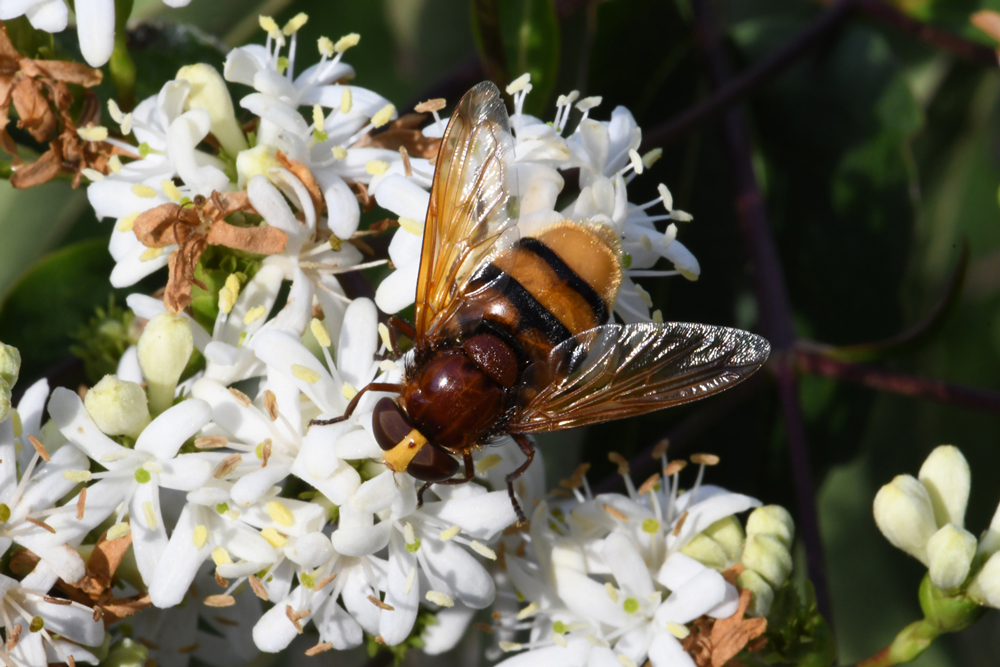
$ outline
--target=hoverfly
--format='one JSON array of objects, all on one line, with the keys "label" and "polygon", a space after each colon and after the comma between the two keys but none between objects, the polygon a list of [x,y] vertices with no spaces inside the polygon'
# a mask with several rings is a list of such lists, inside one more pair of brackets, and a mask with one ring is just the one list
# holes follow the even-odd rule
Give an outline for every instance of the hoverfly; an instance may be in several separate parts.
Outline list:
[{"label": "hoverfly", "polygon": [[514,494],[513,483],[530,465],[535,451],[526,434],[571,428],[637,415],[705,397],[730,387],[756,371],[768,357],[769,343],[757,335],[729,328],[679,323],[608,324],[621,279],[619,239],[609,227],[565,221],[520,238],[517,204],[510,185],[513,146],[505,105],[495,84],[483,82],[463,96],[446,129],[437,161],[426,220],[412,326],[394,317],[389,322],[416,344],[402,383],[369,383],[351,400],[343,417],[311,423],[328,424],[348,419],[365,391],[394,392],[399,398],[382,397],[374,407],[373,430],[388,468],[425,482],[419,496],[432,484],[459,485],[474,478],[472,453],[480,444],[502,435],[512,435],[527,459],[506,478],[510,499],[521,523],[526,520]]}]

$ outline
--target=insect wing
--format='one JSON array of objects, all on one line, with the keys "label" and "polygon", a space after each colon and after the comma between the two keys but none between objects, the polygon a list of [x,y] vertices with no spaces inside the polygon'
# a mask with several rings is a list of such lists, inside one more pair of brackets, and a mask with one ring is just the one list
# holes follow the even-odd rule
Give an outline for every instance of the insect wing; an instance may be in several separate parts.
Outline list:
[{"label": "insect wing", "polygon": [[438,156],[426,222],[416,294],[415,325],[418,346],[453,332],[454,320],[464,298],[491,285],[489,280],[483,280],[482,270],[501,254],[514,252],[518,238],[516,224],[516,201],[511,195],[513,144],[506,109],[499,90],[489,81],[474,87],[462,98],[447,127]]},{"label": "insect wing", "polygon": [[627,325],[609,324],[589,330],[553,348],[548,364],[529,368],[521,409],[508,425],[511,432],[539,432],[570,428],[628,417],[695,400],[717,393],[747,378],[766,361],[771,347],[762,337],[741,330],[698,324],[668,323],[642,323]]}]

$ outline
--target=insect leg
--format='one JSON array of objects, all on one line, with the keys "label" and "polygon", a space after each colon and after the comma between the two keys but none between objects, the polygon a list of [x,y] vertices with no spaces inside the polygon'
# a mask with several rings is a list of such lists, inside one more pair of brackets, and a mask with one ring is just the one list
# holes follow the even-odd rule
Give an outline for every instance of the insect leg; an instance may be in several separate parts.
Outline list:
[{"label": "insect leg", "polygon": [[434,483],[432,482],[425,482],[419,489],[417,495],[418,502],[417,509],[421,507],[423,503],[423,495],[426,490]]},{"label": "insect leg", "polygon": [[327,425],[341,422],[349,419],[355,409],[361,397],[368,391],[380,391],[401,393],[403,388],[403,384],[389,383],[370,383],[361,389],[351,400],[342,416],[324,420],[313,419],[309,421],[309,426],[316,425]]},{"label": "insect leg", "polygon": [[463,457],[465,470],[463,478],[454,478],[438,482],[438,484],[447,485],[456,485],[466,483],[472,480],[475,472],[471,451],[464,451]]},{"label": "insect leg", "polygon": [[506,479],[509,496],[512,504],[518,517],[518,525],[523,525],[527,520],[515,496],[513,482],[523,474],[532,462],[535,454],[535,449],[531,442],[525,435],[517,433],[511,434],[527,458],[519,467],[507,475]]}]

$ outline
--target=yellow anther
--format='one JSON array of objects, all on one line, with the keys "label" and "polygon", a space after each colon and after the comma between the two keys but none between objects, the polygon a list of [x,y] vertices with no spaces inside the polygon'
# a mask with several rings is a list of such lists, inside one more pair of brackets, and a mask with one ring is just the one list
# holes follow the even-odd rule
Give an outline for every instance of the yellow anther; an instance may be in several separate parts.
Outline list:
[{"label": "yellow anther", "polygon": [[124,537],[130,533],[130,524],[126,523],[115,523],[107,532],[107,540],[112,541]]},{"label": "yellow anther", "polygon": [[266,308],[262,305],[258,305],[247,312],[242,322],[247,325],[251,324],[256,321],[262,319],[266,314]]},{"label": "yellow anther", "polygon": [[149,248],[140,255],[140,261],[147,262],[145,261],[150,261],[159,257],[163,254],[163,248]]},{"label": "yellow anther", "polygon": [[335,49],[334,48],[334,43],[327,37],[323,36],[318,39],[318,49],[322,56],[329,58],[333,57]]},{"label": "yellow anther", "polygon": [[108,162],[108,166],[112,173],[120,173],[123,165],[119,156],[117,155],[112,155]]},{"label": "yellow anther", "polygon": [[285,527],[291,527],[294,523],[294,517],[290,510],[283,504],[279,501],[270,501],[265,506],[266,510],[271,518],[277,523]]},{"label": "yellow anther", "polygon": [[502,462],[502,458],[497,454],[491,454],[484,457],[475,463],[475,469],[478,474],[483,474],[497,465]]},{"label": "yellow anther", "polygon": [[353,105],[353,95],[351,89],[345,86],[343,90],[340,107],[341,113],[345,114],[350,113]]},{"label": "yellow anther", "polygon": [[81,470],[65,470],[62,474],[64,478],[68,481],[79,483],[87,482],[92,479],[92,472]]},{"label": "yellow anther", "polygon": [[148,529],[152,531],[156,530],[158,526],[158,520],[157,520],[153,505],[151,501],[145,501],[142,506],[144,518]]},{"label": "yellow anther", "polygon": [[317,371],[298,364],[293,364],[291,368],[292,374],[297,378],[309,384],[314,384],[320,380],[321,376]]},{"label": "yellow anther", "polygon": [[273,18],[269,16],[259,15],[259,26],[272,37],[281,32],[280,31],[279,26]]},{"label": "yellow anther", "polygon": [[442,607],[450,607],[454,606],[454,601],[446,594],[436,591],[428,591],[425,596],[427,600]]},{"label": "yellow anther", "polygon": [[89,126],[91,127],[78,128],[77,132],[80,137],[86,141],[97,142],[105,141],[108,137],[108,131],[106,127],[102,126]]},{"label": "yellow anther", "polygon": [[441,532],[439,536],[442,541],[447,541],[452,539],[457,536],[460,532],[460,526],[454,525],[449,528],[442,532]]},{"label": "yellow anther", "polygon": [[282,30],[284,35],[289,36],[296,32],[300,29],[308,22],[309,18],[307,14],[303,12],[301,12],[288,21]]},{"label": "yellow anther", "polygon": [[357,45],[360,40],[360,35],[357,33],[350,33],[340,38],[334,45],[334,50],[339,53],[341,53]]},{"label": "yellow anther", "polygon": [[122,218],[118,223],[117,230],[121,232],[130,232],[133,230],[134,224],[139,214],[137,213],[132,213]]},{"label": "yellow anther", "polygon": [[314,125],[317,130],[323,130],[325,123],[325,117],[323,109],[321,105],[315,104],[312,109],[313,121]]},{"label": "yellow anther", "polygon": [[331,149],[334,159],[339,160],[345,159],[347,157],[348,153],[346,149],[340,146],[335,146]]},{"label": "yellow anther", "polygon": [[526,72],[510,83],[506,88],[506,91],[510,96],[522,90],[525,86],[529,84],[531,79],[530,73]]},{"label": "yellow anther", "polygon": [[180,191],[171,179],[165,179],[161,181],[161,189],[168,198],[175,203],[181,201],[182,195]]},{"label": "yellow anther", "polygon": [[194,530],[192,536],[193,544],[199,551],[206,546],[208,539],[208,533],[206,525],[197,525]]},{"label": "yellow anther", "polygon": [[150,186],[142,184],[134,184],[131,188],[131,192],[138,197],[151,199],[156,197],[156,191]]},{"label": "yellow anther", "polygon": [[224,285],[220,290],[219,295],[219,308],[223,313],[228,314],[232,311],[240,291],[240,285],[239,280],[235,274],[230,274],[227,278]]},{"label": "yellow anther", "polygon": [[378,331],[382,342],[386,349],[392,349],[392,344],[390,334],[388,328],[385,324],[380,322],[378,325]]},{"label": "yellow anther", "polygon": [[225,564],[232,564],[233,561],[225,547],[219,546],[212,550],[211,556],[214,562],[217,566]]},{"label": "yellow anther", "polygon": [[390,121],[396,110],[393,104],[387,104],[372,116],[371,121],[372,125],[377,128],[381,127]]},{"label": "yellow anther", "polygon": [[325,348],[329,347],[332,343],[330,336],[322,322],[318,318],[313,318],[310,323],[310,329],[320,346]]},{"label": "yellow anther", "polygon": [[358,391],[352,384],[345,382],[342,387],[342,394],[347,400],[351,400],[357,395]]},{"label": "yellow anther", "polygon": [[283,548],[287,543],[287,541],[276,529],[269,527],[261,530],[261,536],[270,544],[275,548]]},{"label": "yellow anther", "polygon": [[399,217],[398,221],[401,227],[406,231],[417,236],[422,236],[424,229],[424,224],[420,221],[405,217]]}]

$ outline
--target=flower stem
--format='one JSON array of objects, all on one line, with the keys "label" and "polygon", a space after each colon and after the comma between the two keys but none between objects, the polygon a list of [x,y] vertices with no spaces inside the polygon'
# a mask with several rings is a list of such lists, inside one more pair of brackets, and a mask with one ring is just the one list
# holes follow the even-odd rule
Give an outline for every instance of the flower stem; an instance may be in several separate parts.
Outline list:
[{"label": "flower stem", "polygon": [[111,76],[118,90],[118,102],[120,107],[125,110],[131,110],[135,104],[136,67],[127,48],[127,38],[123,30],[116,32],[114,49],[109,62],[109,68]]}]

